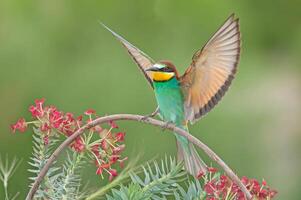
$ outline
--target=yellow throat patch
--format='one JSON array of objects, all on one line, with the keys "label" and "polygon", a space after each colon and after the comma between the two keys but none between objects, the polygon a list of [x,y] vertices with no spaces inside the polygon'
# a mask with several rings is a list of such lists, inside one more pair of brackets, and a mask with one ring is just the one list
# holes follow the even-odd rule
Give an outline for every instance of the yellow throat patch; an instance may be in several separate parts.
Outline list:
[{"label": "yellow throat patch", "polygon": [[151,71],[151,76],[154,81],[166,81],[172,78],[175,74],[174,72],[167,72],[153,71],[152,73]]}]

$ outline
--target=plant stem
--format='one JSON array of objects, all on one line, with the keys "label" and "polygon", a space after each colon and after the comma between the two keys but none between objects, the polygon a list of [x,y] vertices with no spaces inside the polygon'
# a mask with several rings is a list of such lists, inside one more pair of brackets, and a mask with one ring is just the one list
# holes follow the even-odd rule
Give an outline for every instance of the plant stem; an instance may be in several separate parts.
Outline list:
[{"label": "plant stem", "polygon": [[3,184],[4,185],[5,199],[5,200],[9,200],[8,192],[7,187],[7,185]]}]

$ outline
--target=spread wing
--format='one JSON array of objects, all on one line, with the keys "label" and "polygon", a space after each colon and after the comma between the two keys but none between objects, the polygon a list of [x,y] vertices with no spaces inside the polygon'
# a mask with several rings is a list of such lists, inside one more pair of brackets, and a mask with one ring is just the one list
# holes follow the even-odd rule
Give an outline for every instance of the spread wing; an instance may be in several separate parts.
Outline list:
[{"label": "spread wing", "polygon": [[152,66],[155,62],[148,56],[143,52],[119,35],[103,24],[101,22],[101,25],[113,34],[122,44],[127,50],[133,59],[137,64],[139,68],[144,75],[147,80],[151,86],[152,88],[153,86],[152,80],[149,75],[149,74],[144,70]]},{"label": "spread wing", "polygon": [[211,110],[219,101],[223,96],[229,87],[236,71],[237,66],[240,54],[240,41],[239,20],[234,18],[234,14],[232,14],[217,31],[205,45],[202,49],[196,52],[193,57],[191,64],[180,79],[182,89],[184,96],[184,107],[186,120],[188,120],[192,123]]}]

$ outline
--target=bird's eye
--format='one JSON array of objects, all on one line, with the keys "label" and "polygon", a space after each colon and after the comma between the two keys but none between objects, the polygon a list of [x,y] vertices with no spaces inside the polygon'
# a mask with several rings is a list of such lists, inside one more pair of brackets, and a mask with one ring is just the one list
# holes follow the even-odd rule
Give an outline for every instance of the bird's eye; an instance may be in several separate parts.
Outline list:
[{"label": "bird's eye", "polygon": [[165,72],[173,72],[173,69],[172,69],[168,67],[166,67],[162,68],[162,71]]}]

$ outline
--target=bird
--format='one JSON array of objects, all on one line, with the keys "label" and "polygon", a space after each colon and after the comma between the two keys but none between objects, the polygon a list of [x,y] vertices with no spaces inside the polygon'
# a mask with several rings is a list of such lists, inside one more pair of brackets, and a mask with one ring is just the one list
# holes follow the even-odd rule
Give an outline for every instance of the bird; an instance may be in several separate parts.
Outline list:
[{"label": "bird", "polygon": [[[155,93],[155,97],[158,105],[157,109],[149,116],[159,115],[167,124],[172,123],[176,126],[188,132],[188,122],[193,124],[200,119],[217,105],[228,89],[237,71],[241,48],[241,37],[239,20],[233,12],[224,22],[210,38],[201,49],[197,50],[192,57],[191,63],[181,77],[175,66],[172,62],[167,60],[155,61],[142,51],[105,25],[101,23],[101,25],[114,35],[122,44],[136,63]],[[175,134],[177,146],[177,158],[178,162],[184,162],[184,169],[195,178],[208,172],[208,167],[199,155],[192,143],[189,142],[187,138],[176,133]]]}]

